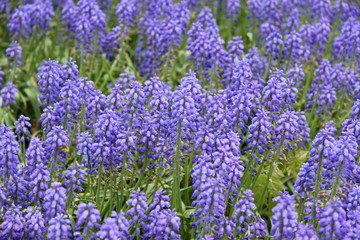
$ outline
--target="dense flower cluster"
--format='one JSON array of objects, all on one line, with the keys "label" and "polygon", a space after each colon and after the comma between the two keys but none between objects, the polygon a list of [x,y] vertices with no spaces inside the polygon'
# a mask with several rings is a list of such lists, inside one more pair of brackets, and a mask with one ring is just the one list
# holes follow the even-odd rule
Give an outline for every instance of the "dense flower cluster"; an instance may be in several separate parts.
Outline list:
[{"label": "dense flower cluster", "polygon": [[360,167],[358,157],[360,138],[360,41],[359,4],[355,1],[305,0],[222,0],[127,0],[113,1],[81,0],[52,1],[48,0],[0,1],[0,44],[4,50],[0,56],[0,239],[209,239],[360,239]]}]

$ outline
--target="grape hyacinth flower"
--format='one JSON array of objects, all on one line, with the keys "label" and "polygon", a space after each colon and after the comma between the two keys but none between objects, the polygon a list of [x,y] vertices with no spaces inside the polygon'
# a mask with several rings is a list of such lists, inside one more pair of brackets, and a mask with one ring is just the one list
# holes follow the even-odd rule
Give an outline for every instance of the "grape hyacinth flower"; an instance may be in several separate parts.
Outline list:
[{"label": "grape hyacinth flower", "polygon": [[284,192],[279,192],[280,196],[274,198],[273,201],[278,203],[273,209],[274,214],[271,219],[273,225],[270,231],[270,235],[275,235],[274,239],[278,240],[283,239],[292,239],[297,228],[297,214],[295,210],[295,199],[296,195],[289,195],[284,189]]},{"label": "grape hyacinth flower", "polygon": [[27,209],[25,213],[25,218],[26,222],[25,227],[25,235],[27,239],[31,239],[42,240],[44,235],[46,231],[45,222],[43,216],[43,215],[39,210],[33,209]]},{"label": "grape hyacinth flower", "polygon": [[6,131],[0,135],[0,179],[3,180],[9,180],[11,176],[12,178],[16,177],[18,173],[18,169],[17,165],[20,163],[18,155],[20,151],[19,147],[19,143],[15,140],[16,138],[15,134],[11,131]]},{"label": "grape hyacinth flower", "polygon": [[[310,151],[310,158],[308,161],[309,166],[314,164],[314,171],[316,171],[315,181],[314,195],[313,214],[313,220],[315,220],[316,214],[316,208],[318,196],[320,188],[320,184],[322,181],[321,177],[322,175],[324,163],[328,161],[331,152],[334,145],[336,132],[335,123],[331,122],[325,125],[325,128],[321,129],[319,133],[315,137],[312,143],[312,148]],[[298,191],[302,191],[299,188]]]},{"label": "grape hyacinth flower", "polygon": [[199,186],[200,191],[197,200],[193,201],[192,205],[193,207],[198,206],[197,210],[189,217],[195,218],[196,216],[197,220],[191,223],[192,227],[194,228],[200,225],[203,230],[200,232],[196,232],[197,235],[204,237],[204,235],[210,234],[212,233],[212,229],[222,225],[222,223],[225,217],[224,215],[225,211],[225,195],[223,190],[224,186],[220,178],[208,177],[206,181],[201,183],[200,188]]},{"label": "grape hyacinth flower", "polygon": [[360,186],[353,184],[348,191],[347,195],[345,199],[343,208],[345,209],[348,215],[351,215],[355,210],[355,213],[360,205]]},{"label": "grape hyacinth flower", "polygon": [[0,68],[0,89],[2,89],[3,85],[2,84],[4,81],[3,77],[5,73],[4,74],[4,70],[3,72],[1,66]]},{"label": "grape hyacinth flower", "polygon": [[[14,124],[16,127],[15,133],[20,137],[22,142],[26,141],[24,136],[29,136],[30,134],[30,132],[28,128],[32,127],[31,126],[30,122],[30,118],[26,117],[23,115],[21,115],[17,121]],[[28,138],[27,138],[28,140],[30,139]]]},{"label": "grape hyacinth flower", "polygon": [[165,239],[163,240],[174,239],[180,239],[180,235],[178,233],[180,229],[180,218],[176,215],[175,210],[172,211],[168,209],[163,209],[162,211],[156,212],[155,217],[154,215],[147,227],[147,231],[144,235],[145,238],[149,238],[159,240]]},{"label": "grape hyacinth flower", "polygon": [[131,226],[130,225],[129,221],[125,218],[124,213],[120,211],[118,215],[114,210],[111,215],[111,217],[105,219],[104,223],[101,227],[99,231],[97,232],[96,237],[100,239],[117,239],[126,240],[128,239],[133,237],[129,235],[129,230],[127,229]]},{"label": "grape hyacinth flower", "polygon": [[262,239],[266,237],[267,233],[267,227],[265,221],[259,216],[255,216],[251,222],[249,228],[250,228],[250,232],[249,235],[245,236],[244,235],[244,239]]},{"label": "grape hyacinth flower", "polygon": [[232,62],[234,62],[236,58],[239,60],[241,60],[241,58],[244,53],[244,44],[241,36],[234,36],[228,43],[228,47],[227,45],[229,55],[231,58]]},{"label": "grape hyacinth flower", "polygon": [[134,24],[136,17],[137,19],[139,9],[137,1],[134,1],[122,0],[116,5],[116,9],[115,14],[117,17],[120,23],[124,23],[126,25],[124,26],[132,27]]},{"label": "grape hyacinth flower", "polygon": [[145,214],[145,212],[148,208],[146,201],[146,198],[144,193],[140,193],[140,189],[136,190],[138,191],[133,191],[130,195],[131,199],[127,200],[127,204],[132,207],[125,214],[131,218],[129,221],[130,225],[133,225],[133,227],[136,231],[136,235],[140,235],[141,230],[140,226],[141,227],[146,230],[147,223],[146,225],[147,217]]},{"label": "grape hyacinth flower", "polygon": [[45,158],[45,152],[43,144],[43,140],[38,137],[35,137],[31,139],[30,144],[26,150],[26,160],[28,172],[31,173],[35,167],[37,163],[43,163],[43,162]]},{"label": "grape hyacinth flower", "polygon": [[151,216],[153,212],[154,213],[159,212],[165,209],[169,209],[171,205],[169,196],[165,195],[166,191],[158,190],[155,194],[153,201],[149,206],[149,209],[153,210],[149,213],[149,216]]},{"label": "grape hyacinth flower", "polygon": [[48,234],[47,237],[48,239],[61,240],[68,240],[72,239],[72,233],[71,222],[65,215],[61,214],[58,213],[56,216],[50,219],[48,228],[47,229]]},{"label": "grape hyacinth flower", "polygon": [[15,9],[11,15],[8,23],[7,26],[9,30],[10,34],[10,36],[16,39],[21,38],[19,37],[23,36],[27,39],[32,33],[30,15],[32,8],[33,7],[29,4],[24,4],[26,5],[21,5],[17,8]]},{"label": "grape hyacinth flower", "polygon": [[64,131],[62,127],[56,126],[48,133],[45,142],[47,144],[45,148],[47,158],[52,159],[51,162],[51,178],[53,177],[55,169],[55,167],[58,168],[58,164],[62,162],[65,166],[65,161],[61,155],[66,154],[61,150],[58,149],[61,148],[66,147],[69,143],[69,139],[66,131]]},{"label": "grape hyacinth flower", "polygon": [[297,231],[296,231],[294,240],[317,240],[319,239],[314,230],[314,227],[310,225],[306,224],[304,224],[301,222],[300,222],[297,228]]},{"label": "grape hyacinth flower", "polygon": [[93,231],[96,229],[100,229],[100,225],[99,222],[101,221],[100,212],[100,211],[96,209],[93,203],[80,203],[78,207],[78,213],[77,217],[78,219],[75,225],[74,231],[75,231],[74,235],[75,239],[88,239],[93,235]]},{"label": "grape hyacinth flower", "polygon": [[242,196],[240,200],[234,206],[235,210],[234,214],[231,218],[231,219],[233,226],[231,227],[235,228],[235,236],[238,236],[238,234],[245,233],[248,231],[249,225],[251,222],[251,220],[255,215],[253,211],[256,209],[256,205],[253,203],[254,199],[252,196],[253,195],[252,191],[248,189],[244,191]]},{"label": "grape hyacinth flower", "polygon": [[28,195],[29,202],[35,204],[39,206],[40,205],[40,200],[44,199],[46,194],[46,192],[48,189],[48,183],[50,180],[50,174],[45,165],[41,162],[40,162],[35,165],[32,166],[28,171],[30,174],[29,179],[29,183],[30,191]]},{"label": "grape hyacinth flower", "polygon": [[316,178],[314,169],[313,162],[305,162],[302,166],[299,173],[298,172],[298,177],[299,177],[295,182],[294,188],[296,192],[300,194],[303,199],[307,196],[306,192],[313,192],[314,190],[314,186]]},{"label": "grape hyacinth flower", "polygon": [[95,0],[80,0],[77,5],[77,15],[75,21],[75,27],[76,25],[75,34],[79,49],[81,46],[81,54],[89,50],[91,50],[97,45],[100,38],[105,34],[105,30],[106,24],[105,15],[98,4]]},{"label": "grape hyacinth flower", "polygon": [[83,191],[82,185],[86,184],[85,183],[84,179],[85,179],[86,172],[76,163],[74,164],[77,166],[71,166],[67,169],[68,171],[63,175],[66,180],[66,181],[62,183],[62,187],[66,188],[66,193],[71,195],[68,195],[68,198],[72,199],[72,197],[75,197],[75,190],[82,191]]},{"label": "grape hyacinth flower", "polygon": [[349,180],[353,178],[353,174],[355,163],[356,162],[355,157],[357,154],[357,149],[358,145],[356,139],[352,134],[347,132],[343,132],[336,142],[335,141],[334,146],[330,154],[330,159],[329,163],[325,166],[327,170],[327,172],[332,171],[336,171],[336,177],[335,182],[332,188],[332,192],[331,193],[330,198],[334,197],[340,182],[341,177]]},{"label": "grape hyacinth flower", "polygon": [[56,215],[59,214],[65,214],[65,209],[66,191],[62,186],[61,188],[61,183],[57,183],[55,182],[51,184],[51,188],[47,189],[45,193],[44,201],[43,202],[43,207],[44,215],[46,219],[50,219],[54,217],[58,220],[63,219],[64,218],[60,215]]},{"label": "grape hyacinth flower", "polygon": [[318,218],[319,223],[320,227],[318,231],[318,235],[323,236],[323,239],[341,239],[345,236],[348,231],[348,226],[346,223],[346,213],[342,206],[342,202],[337,199],[327,203],[326,207],[322,210]]},{"label": "grape hyacinth flower", "polygon": [[10,15],[11,7],[11,2],[10,4],[9,0],[2,0],[0,3],[0,19],[2,19],[6,18]]},{"label": "grape hyacinth flower", "polygon": [[53,16],[54,18],[54,10],[52,1],[48,0],[34,0],[30,13],[30,20],[31,28],[34,29],[39,29],[41,33],[47,31],[45,30],[50,30],[50,24],[52,21]]},{"label": "grape hyacinth flower", "polygon": [[102,49],[102,51],[106,53],[106,58],[110,59],[114,57],[118,54],[119,54],[121,50],[120,50],[122,42],[125,41],[126,37],[128,33],[128,29],[124,26],[117,26],[112,29],[107,35],[100,38],[100,45]]},{"label": "grape hyacinth flower", "polygon": [[273,32],[267,37],[267,41],[265,45],[266,51],[266,53],[269,57],[269,59],[273,58],[274,60],[279,59],[279,54],[281,47],[281,46],[283,43],[281,34],[277,32]]},{"label": "grape hyacinth flower", "polygon": [[10,112],[10,104],[16,104],[15,95],[18,91],[14,84],[12,82],[8,82],[4,88],[2,89],[1,89],[2,107],[7,107],[7,108]]},{"label": "grape hyacinth flower", "polygon": [[298,63],[301,55],[302,55],[303,46],[301,45],[302,41],[301,37],[300,36],[297,32],[292,32],[285,37],[284,48],[282,54],[284,59],[287,59],[288,63],[287,64],[287,70],[291,65],[291,63]]},{"label": "grape hyacinth flower", "polygon": [[254,117],[252,119],[252,124],[248,127],[249,133],[247,140],[248,148],[247,146],[247,151],[251,150],[251,159],[255,159],[257,164],[262,165],[259,159],[258,154],[263,155],[267,149],[271,148],[271,145],[269,145],[269,137],[274,133],[274,127],[269,116],[269,112],[262,108],[257,110]]},{"label": "grape hyacinth flower", "polygon": [[25,219],[23,216],[20,206],[14,206],[7,209],[3,217],[3,221],[1,225],[0,239],[11,239],[18,240],[23,239],[24,235],[24,229]]},{"label": "grape hyacinth flower", "polygon": [[49,61],[42,61],[38,70],[38,87],[40,94],[39,98],[42,103],[39,104],[40,107],[46,107],[54,103],[59,100],[60,91],[64,83],[62,76],[63,74],[62,67],[57,61],[49,59]]},{"label": "grape hyacinth flower", "polygon": [[239,12],[240,6],[240,0],[227,0],[226,3],[226,12],[227,18],[236,22],[237,20],[237,16]]},{"label": "grape hyacinth flower", "polygon": [[6,54],[9,64],[9,66],[13,66],[15,63],[15,66],[18,65],[20,66],[23,65],[22,60],[21,62],[22,56],[22,47],[16,42],[18,41],[13,41],[6,50]]}]

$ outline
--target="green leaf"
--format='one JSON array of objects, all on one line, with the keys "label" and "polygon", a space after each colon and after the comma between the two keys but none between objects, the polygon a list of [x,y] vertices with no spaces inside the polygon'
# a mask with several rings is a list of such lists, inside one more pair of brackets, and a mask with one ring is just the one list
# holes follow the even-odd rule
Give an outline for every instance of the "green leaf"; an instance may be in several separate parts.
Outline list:
[{"label": "green leaf", "polygon": [[301,167],[306,160],[307,162],[309,151],[307,150],[299,150],[301,151],[296,151],[294,156],[290,156],[289,158],[289,162],[286,165],[286,171],[290,174],[296,177]]},{"label": "green leaf", "polygon": [[253,34],[250,32],[249,32],[246,34],[250,42],[253,42]]},{"label": "green leaf", "polygon": [[195,212],[197,210],[195,209],[190,209],[186,210],[183,214],[183,215],[185,218],[189,218],[191,214]]}]

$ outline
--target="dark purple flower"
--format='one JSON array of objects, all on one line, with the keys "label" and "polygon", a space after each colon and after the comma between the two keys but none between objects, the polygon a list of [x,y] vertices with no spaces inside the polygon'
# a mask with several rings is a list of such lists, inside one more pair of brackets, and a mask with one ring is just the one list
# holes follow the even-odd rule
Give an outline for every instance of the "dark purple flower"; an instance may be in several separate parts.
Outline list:
[{"label": "dark purple flower", "polygon": [[303,88],[303,83],[301,82],[305,82],[305,74],[303,70],[303,65],[299,65],[295,64],[291,69],[290,67],[287,77],[291,79],[296,83],[296,86],[299,90],[299,88]]},{"label": "dark purple flower", "polygon": [[5,212],[1,226],[0,239],[11,239],[18,240],[23,239],[25,230],[24,232],[25,219],[21,210],[21,206],[14,206],[5,211]]},{"label": "dark purple flower", "polygon": [[112,58],[119,54],[121,50],[120,49],[123,42],[126,38],[128,33],[128,29],[123,25],[119,25],[121,26],[114,27],[107,35],[100,38],[100,45],[102,49],[103,52],[105,52],[108,59]]},{"label": "dark purple flower", "polygon": [[313,3],[310,10],[311,11],[310,14],[311,17],[317,19],[319,18],[330,17],[332,16],[331,7],[330,8],[331,1],[329,0],[320,0]]},{"label": "dark purple flower", "polygon": [[67,172],[66,171],[63,175],[66,180],[66,181],[62,183],[62,185],[65,189],[66,187],[66,193],[69,194],[73,194],[73,197],[75,197],[75,190],[82,191],[83,191],[82,185],[86,184],[85,183],[85,180],[84,182],[86,172],[76,163],[75,166],[72,166],[68,167]]},{"label": "dark purple flower", "polygon": [[235,210],[234,214],[231,218],[233,225],[232,227],[235,228],[235,237],[239,234],[245,233],[248,231],[249,225],[251,222],[251,220],[255,215],[253,211],[256,209],[256,205],[252,202],[254,202],[254,198],[251,196],[253,195],[252,191],[248,189],[244,191],[242,196],[240,200],[236,203],[235,204],[234,208]]},{"label": "dark purple flower", "polygon": [[111,217],[105,219],[104,223],[101,227],[99,231],[97,232],[96,237],[100,239],[117,239],[126,240],[130,237],[128,228],[130,227],[129,221],[125,218],[124,213],[120,211],[118,215],[113,211],[111,215]]},{"label": "dark purple flower", "polygon": [[250,225],[250,231],[249,235],[245,236],[244,235],[244,239],[261,239],[266,237],[267,233],[267,229],[266,222],[259,216],[255,216],[251,222]]},{"label": "dark purple flower", "polygon": [[40,94],[39,99],[44,103],[39,103],[40,107],[46,107],[58,101],[60,95],[60,91],[64,83],[62,76],[63,72],[62,71],[62,67],[57,61],[49,59],[49,61],[45,61],[41,62],[40,66],[38,69],[38,86]]},{"label": "dark purple flower", "polygon": [[49,187],[48,184],[50,181],[50,174],[47,168],[44,164],[40,162],[33,166],[29,176],[29,186],[30,190],[28,198],[30,203],[34,203],[36,206],[40,206],[41,204],[40,200],[44,199],[46,195],[46,191],[47,191]]},{"label": "dark purple flower", "polygon": [[274,129],[276,137],[273,137],[274,141],[274,148],[276,148],[278,144],[283,141],[283,145],[286,151],[295,149],[297,145],[294,145],[294,142],[302,141],[306,140],[309,136],[309,129],[306,122],[306,117],[302,112],[286,111],[280,115],[280,119],[276,123],[278,127]]},{"label": "dark purple flower", "polygon": [[[69,56],[69,61],[65,61],[65,65],[64,65],[60,68],[62,68],[61,76],[62,74],[62,79],[68,80],[69,79],[73,80],[77,80],[81,83],[82,83],[81,79],[78,79],[79,72],[78,67],[76,64],[76,61],[72,61],[74,60],[70,57]],[[79,84],[80,86],[82,85],[80,84]]]},{"label": "dark purple flower", "polygon": [[122,0],[116,5],[116,9],[115,14],[117,17],[120,23],[124,23],[126,25],[124,26],[132,27],[134,24],[136,18],[137,18],[139,10],[138,2],[137,1],[127,0]]},{"label": "dark purple flower", "polygon": [[266,41],[267,41],[265,45],[266,50],[266,54],[272,57],[274,60],[279,59],[279,54],[281,47],[281,46],[283,43],[281,34],[277,32],[273,32],[267,37]]},{"label": "dark purple flower", "polygon": [[[201,226],[202,231],[195,233],[200,236],[204,236],[204,234],[211,234],[213,228],[217,226],[221,226],[221,224],[224,220],[225,208],[225,196],[222,181],[220,178],[211,177],[205,178],[207,177],[198,176],[206,179],[206,181],[202,182],[199,187],[200,191],[198,197],[192,204],[193,207],[197,206],[197,209],[190,217],[198,219],[190,224],[194,227]],[[196,172],[192,174],[194,178],[194,175]]]},{"label": "dark purple flower", "polygon": [[16,42],[18,41],[13,41],[6,50],[6,55],[9,62],[9,66],[12,66],[15,62],[15,65],[23,65],[22,61],[21,63],[22,55],[22,47]]},{"label": "dark purple flower", "polygon": [[144,237],[149,238],[156,240],[160,240],[165,239],[163,240],[172,239],[180,239],[180,235],[178,234],[180,229],[180,219],[176,214],[175,212],[168,209],[164,209],[160,211],[155,213],[155,214],[151,219],[149,224],[147,227],[148,231],[144,234]]},{"label": "dark purple flower", "polygon": [[127,200],[127,204],[132,207],[126,212],[126,215],[130,217],[129,224],[132,225],[133,229],[135,229],[137,235],[140,235],[141,229],[146,229],[147,225],[146,221],[148,217],[146,216],[145,212],[148,208],[146,201],[146,197],[144,193],[140,193],[140,189],[136,190],[138,191],[133,191],[130,195],[130,199]]},{"label": "dark purple flower", "polygon": [[95,40],[99,41],[99,40],[105,33],[106,24],[105,15],[100,8],[99,4],[94,0],[80,0],[77,5],[77,15],[75,19],[75,33],[76,39],[79,45],[77,46],[84,51],[91,50],[94,46]]},{"label": "dark purple flower", "polygon": [[0,3],[0,19],[8,18],[8,17],[10,14],[11,8],[11,4],[9,0],[2,0]]},{"label": "dark purple flower", "polygon": [[55,217],[51,218],[49,222],[49,226],[47,228],[48,235],[47,236],[48,239],[61,240],[68,240],[72,239],[72,233],[71,222],[65,215],[61,214],[58,213]]},{"label": "dark purple flower", "polygon": [[337,199],[327,203],[325,207],[321,211],[318,217],[320,227],[317,233],[325,239],[340,239],[344,237],[348,231],[348,227],[346,223],[346,214],[345,210],[341,207],[343,203]]},{"label": "dark purple flower", "polygon": [[19,144],[14,133],[11,131],[6,131],[0,135],[0,176],[1,180],[6,179],[10,179],[10,175],[12,177],[16,177],[17,175],[18,170],[17,165],[20,163],[19,160],[18,154],[20,153]]},{"label": "dark purple flower", "polygon": [[280,196],[274,198],[273,201],[278,203],[273,209],[274,214],[271,218],[272,223],[272,227],[270,231],[270,235],[275,235],[275,239],[291,239],[294,237],[294,233],[297,229],[297,214],[295,210],[295,199],[296,195],[289,195],[284,189],[284,192],[279,192]]},{"label": "dark purple flower", "polygon": [[30,132],[28,128],[31,128],[30,119],[31,118],[26,117],[23,115],[21,115],[17,121],[14,124],[16,127],[15,133],[20,137],[22,142],[25,141],[25,137],[23,136],[29,136],[30,134]]},{"label": "dark purple flower", "polygon": [[239,12],[240,8],[240,0],[227,0],[226,3],[226,12],[227,18],[234,19],[232,20],[237,21],[237,16]]},{"label": "dark purple flower", "polygon": [[30,19],[31,27],[36,30],[37,29],[43,32],[50,29],[50,24],[52,21],[53,16],[54,18],[54,12],[53,5],[52,1],[48,0],[34,0],[30,13]]},{"label": "dark purple flower", "polygon": [[100,226],[99,222],[101,221],[100,212],[100,211],[96,209],[93,203],[80,203],[78,207],[78,210],[77,221],[75,225],[74,231],[75,231],[74,235],[75,239],[86,239],[91,236],[92,236],[94,230],[96,229],[100,229]]},{"label": "dark purple flower", "polygon": [[64,24],[69,32],[73,35],[75,33],[76,27],[76,17],[78,9],[75,4],[73,0],[66,0],[61,11],[61,18],[60,20],[65,23]]},{"label": "dark purple flower", "polygon": [[[46,190],[44,199],[43,204],[44,217],[48,220],[54,218],[59,220],[64,218],[61,217],[60,219],[59,214],[65,214],[65,209],[66,191],[62,186],[61,188],[61,183],[56,183],[56,182],[51,184],[51,188],[50,188]],[[50,225],[52,225],[51,220],[50,221]]]},{"label": "dark purple flower", "polygon": [[256,111],[255,115],[252,119],[252,124],[248,128],[249,134],[247,138],[247,142],[248,146],[247,151],[251,150],[251,158],[256,160],[257,164],[261,164],[258,157],[258,154],[263,155],[267,149],[271,148],[271,144],[269,147],[269,141],[268,137],[272,135],[274,131],[274,127],[269,116],[269,112],[262,108]]},{"label": "dark purple flower", "polygon": [[298,177],[299,177],[295,182],[294,188],[296,192],[300,194],[302,198],[306,198],[306,192],[313,192],[314,190],[314,183],[316,179],[313,163],[311,162],[305,162],[302,166],[299,173],[298,172]]},{"label": "dark purple flower", "polygon": [[8,82],[4,88],[2,89],[1,89],[2,107],[7,107],[8,110],[10,110],[10,104],[16,104],[15,97],[15,95],[18,91],[14,84],[12,82]]},{"label": "dark purple flower", "polygon": [[297,228],[297,231],[296,231],[294,240],[302,240],[306,239],[311,240],[317,240],[319,239],[314,230],[314,228],[312,225],[304,224],[301,222],[300,222]]},{"label": "dark purple flower", "polygon": [[10,34],[10,36],[16,39],[17,39],[22,36],[26,37],[27,39],[32,32],[30,16],[32,5],[30,4],[24,4],[26,5],[21,5],[17,8],[14,11],[11,15],[8,23],[7,26],[9,30]]},{"label": "dark purple flower", "polygon": [[229,55],[231,56],[233,63],[235,60],[236,59],[241,60],[241,58],[244,53],[244,44],[241,36],[236,36],[232,38],[233,39],[229,41],[227,46]]},{"label": "dark purple flower", "polygon": [[300,57],[302,54],[303,50],[303,46],[301,45],[302,41],[301,37],[299,36],[301,35],[294,31],[285,36],[284,48],[282,52],[282,57],[288,61],[290,61],[289,66],[291,66],[290,63],[297,63],[300,61]]},{"label": "dark purple flower", "polygon": [[42,240],[44,235],[46,231],[45,222],[43,216],[43,215],[39,210],[33,209],[28,209],[25,213],[25,221],[26,219],[25,230],[26,238],[31,239]]},{"label": "dark purple flower", "polygon": [[326,50],[326,46],[324,45],[328,43],[329,35],[331,32],[331,27],[330,22],[328,18],[322,17],[316,25],[315,36],[315,42],[317,45],[318,50],[316,54],[320,55],[320,57],[322,56],[322,52]]}]

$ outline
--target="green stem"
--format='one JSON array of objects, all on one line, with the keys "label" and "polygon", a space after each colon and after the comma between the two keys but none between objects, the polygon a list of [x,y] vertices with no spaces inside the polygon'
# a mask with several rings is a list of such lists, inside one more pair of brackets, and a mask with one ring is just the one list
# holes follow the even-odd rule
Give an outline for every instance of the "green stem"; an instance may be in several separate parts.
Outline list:
[{"label": "green stem", "polygon": [[176,151],[174,160],[175,162],[174,182],[172,192],[172,197],[171,202],[172,208],[176,208],[177,212],[181,212],[181,204],[180,185],[180,165],[181,137],[181,131],[182,133],[181,126],[181,122],[179,119],[178,125],[177,134]]},{"label": "green stem", "polygon": [[82,43],[81,47],[81,51],[80,55],[81,53],[80,60],[80,65],[79,76],[83,76],[84,64],[84,47]]},{"label": "green stem", "polygon": [[250,184],[250,189],[253,190],[253,188],[256,183],[258,179],[261,174],[262,169],[264,165],[264,161],[260,166],[260,167],[257,174],[255,178]]},{"label": "green stem", "polygon": [[293,45],[291,45],[290,53],[289,56],[288,61],[286,67],[286,72],[288,72],[290,66],[292,53]]},{"label": "green stem", "polygon": [[304,198],[300,198],[299,206],[298,211],[298,218],[299,216],[298,221],[300,222],[302,218],[303,214],[304,200]]},{"label": "green stem", "polygon": [[264,80],[267,81],[268,74],[271,66],[271,56],[269,53],[268,60],[268,64],[264,74]]},{"label": "green stem", "polygon": [[320,184],[321,172],[323,164],[323,150],[320,154],[320,156],[318,162],[318,167],[316,175],[315,189],[314,192],[314,201],[312,215],[313,213],[312,223],[314,223],[316,219],[316,208],[318,196],[320,188]]},{"label": "green stem", "polygon": [[97,43],[98,35],[98,31],[96,31],[96,35],[94,41],[94,47],[92,56],[90,66],[89,76],[90,78],[92,77],[92,73],[94,65],[97,52]]},{"label": "green stem", "polygon": [[124,184],[125,186],[124,176],[126,169],[127,156],[127,152],[124,153],[124,154],[122,166],[122,170],[120,176],[120,185],[121,183],[120,192],[120,197],[119,197],[120,199],[118,203],[119,203],[119,206],[118,204],[117,209],[121,209],[122,205],[122,202],[124,194]]},{"label": "green stem", "polygon": [[54,158],[54,164],[51,165],[51,169],[50,176],[49,186],[51,185],[52,179],[55,172],[55,168],[57,156],[57,151],[55,151]]},{"label": "green stem", "polygon": [[265,196],[267,193],[269,187],[270,181],[276,166],[278,160],[280,156],[280,152],[285,139],[285,136],[283,135],[277,147],[273,162],[270,166],[270,167],[269,171],[267,175],[267,179],[261,196],[257,204],[257,209],[260,211],[262,207],[264,202]]},{"label": "green stem", "polygon": [[[185,160],[185,164],[184,168],[185,172],[184,184],[184,188],[187,189],[189,185],[189,181],[191,166],[191,162],[190,158],[186,158]],[[184,190],[186,191],[184,192],[186,205],[190,205],[190,199],[189,192],[188,190]],[[192,154],[194,154],[193,152]],[[193,159],[192,157],[191,159]]]},{"label": "green stem", "polygon": [[148,154],[149,150],[148,143],[148,139],[146,142],[146,146],[144,160],[144,165],[140,176],[134,188],[136,190],[140,187],[143,179],[145,175],[145,173],[149,163]]},{"label": "green stem", "polygon": [[100,189],[102,178],[103,171],[102,166],[102,162],[100,165],[98,176],[97,183],[96,197],[96,201],[98,208],[100,205],[99,206],[100,201],[99,203],[100,193]]},{"label": "green stem", "polygon": [[332,191],[330,195],[330,200],[332,200],[335,195],[337,191],[338,185],[339,187],[340,180],[342,173],[343,169],[343,165],[344,163],[342,162],[339,167],[338,174],[338,175],[335,180],[334,187],[333,185]]},{"label": "green stem", "polygon": [[116,176],[111,174],[115,173],[116,172],[112,170],[112,167],[110,167],[110,170],[111,184],[110,201],[109,202],[110,211],[108,211],[106,215],[109,216],[109,213],[111,213],[113,202],[114,194],[116,189],[115,188]]}]

